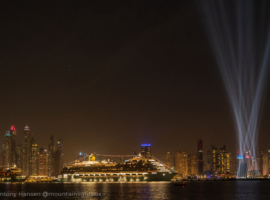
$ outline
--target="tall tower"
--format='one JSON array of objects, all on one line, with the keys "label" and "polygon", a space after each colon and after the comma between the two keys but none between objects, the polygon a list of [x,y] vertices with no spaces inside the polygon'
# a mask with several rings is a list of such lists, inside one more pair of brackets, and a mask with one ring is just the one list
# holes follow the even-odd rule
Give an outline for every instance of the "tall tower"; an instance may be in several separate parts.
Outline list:
[{"label": "tall tower", "polygon": [[198,139],[197,141],[197,145],[198,161],[198,171],[199,175],[203,175],[203,165],[204,167],[203,160],[203,144],[201,139]]},{"label": "tall tower", "polygon": [[23,169],[23,146],[24,145],[20,144],[18,145],[17,146],[17,167],[21,169]]},{"label": "tall tower", "polygon": [[4,148],[3,155],[3,164],[7,167],[8,167],[12,166],[11,151],[11,135],[9,130],[7,131],[6,132],[5,137],[5,141],[3,145],[3,150]]},{"label": "tall tower", "polygon": [[17,152],[16,137],[16,130],[14,125],[12,125],[10,129],[11,143],[11,164],[14,165],[12,166],[17,165]]},{"label": "tall tower", "polygon": [[218,164],[217,155],[217,148],[212,145],[212,173],[215,174],[216,174],[217,170],[217,162]]},{"label": "tall tower", "polygon": [[30,157],[30,175],[38,175],[37,163],[38,151],[38,147],[36,143],[35,142],[34,138],[31,139],[31,143],[30,150],[31,148],[30,154],[31,152]]},{"label": "tall tower", "polygon": [[38,175],[47,175],[47,151],[44,151],[43,147],[42,149],[41,147],[38,155]]},{"label": "tall tower", "polygon": [[23,146],[23,174],[27,176],[31,175],[30,174],[30,156],[31,152],[30,154],[31,140],[30,129],[27,125],[24,129],[24,133]]},{"label": "tall tower", "polygon": [[57,148],[55,152],[54,162],[55,164],[55,168],[54,170],[55,174],[59,174],[61,171],[63,167],[63,141],[62,139],[58,139],[57,142]]},{"label": "tall tower", "polygon": [[54,174],[54,157],[55,152],[54,139],[53,135],[51,136],[50,137],[48,148],[48,172],[49,176],[53,176]]}]

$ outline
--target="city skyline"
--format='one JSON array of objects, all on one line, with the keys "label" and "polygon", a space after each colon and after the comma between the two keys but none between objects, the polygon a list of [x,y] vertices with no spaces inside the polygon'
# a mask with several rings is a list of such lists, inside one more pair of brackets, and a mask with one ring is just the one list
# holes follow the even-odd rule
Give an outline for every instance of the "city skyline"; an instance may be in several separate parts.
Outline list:
[{"label": "city skyline", "polygon": [[[237,138],[230,104],[220,74],[197,9],[193,1],[158,1],[153,5],[148,2],[121,5],[124,9],[114,10],[115,6],[109,3],[102,19],[96,10],[102,10],[103,6],[100,2],[89,2],[74,9],[73,4],[66,4],[61,7],[36,6],[36,4],[16,4],[17,12],[8,12],[13,9],[14,4],[4,3],[2,13],[6,21],[3,26],[8,27],[1,32],[2,40],[0,59],[2,84],[0,90],[4,97],[0,99],[0,133],[4,135],[9,126],[14,124],[18,130],[22,130],[26,124],[30,126],[38,143],[45,148],[47,144],[47,138],[53,134],[65,139],[66,148],[67,160],[72,160],[80,151],[87,152],[98,151],[105,154],[109,152],[116,154],[138,150],[137,144],[146,143],[152,144],[158,157],[162,157],[167,150],[173,152],[183,149],[196,153],[193,142],[198,137],[204,141],[204,146],[210,149],[213,142],[219,147],[225,144],[230,151],[237,151]],[[258,138],[259,150],[268,149],[270,110],[270,93],[267,89],[261,117]],[[53,15],[47,16],[43,8],[48,8]],[[20,7],[29,9],[27,15]],[[22,137],[23,131],[18,132],[18,138]],[[125,18],[128,12],[131,18]],[[141,10],[139,14],[133,10]],[[144,9],[140,9],[143,4]]]},{"label": "city skyline", "polygon": [[63,161],[64,154],[63,150],[64,150],[63,140],[59,137],[55,142],[53,134],[49,137],[47,149],[45,149],[37,144],[29,126],[26,125],[24,128],[23,140],[18,140],[16,126],[12,125],[9,130],[6,131],[4,138],[4,142],[2,146],[2,151],[0,154],[0,165],[2,169],[8,168],[18,168],[24,176],[34,176],[41,175],[54,176],[60,173],[64,165],[64,159]]},{"label": "city skyline", "polygon": [[[269,154],[270,150],[266,151],[260,151],[256,158],[251,151],[245,150],[245,154],[241,154],[239,150],[237,153],[227,151],[226,144],[218,149],[213,143],[210,151],[203,148],[203,139],[196,139],[197,147],[197,154],[191,154],[186,150],[181,150],[174,153],[168,152],[164,153],[164,159],[163,163],[153,155],[152,146],[150,143],[141,144],[141,151],[137,154],[134,150],[133,155],[107,155],[96,153],[92,153],[80,152],[75,160],[65,165],[64,158],[64,149],[63,140],[59,139],[55,142],[53,134],[50,136],[47,150],[42,147],[38,148],[38,145],[35,140],[29,126],[24,126],[24,138],[21,145],[16,139],[17,133],[16,127],[13,124],[5,134],[5,141],[3,145],[3,151],[0,155],[0,166],[8,169],[12,168],[18,169],[25,176],[47,176],[51,177],[60,175],[60,179],[64,173],[70,170],[73,171],[71,168],[79,166],[89,166],[98,164],[104,167],[107,162],[110,166],[115,165],[120,167],[104,169],[100,170],[122,170],[125,168],[128,172],[130,168],[126,166],[141,159],[139,163],[146,162],[161,163],[153,165],[162,167],[159,169],[167,173],[170,171],[178,176],[178,178],[206,178],[210,179],[215,178],[235,178],[239,173],[239,169],[246,169],[246,174],[239,178],[247,177],[252,178],[257,177],[268,177],[270,170],[270,159]],[[258,164],[256,168],[248,164],[256,161]],[[71,176],[65,173],[65,180],[71,180]],[[129,160],[124,160],[125,157],[133,157]]]},{"label": "city skyline", "polygon": [[[212,142],[210,147],[205,147],[206,153],[205,151],[202,155],[201,159],[199,159],[200,149],[200,143],[202,147],[202,140],[200,139],[195,139],[193,142],[192,147],[188,150],[192,155],[197,153],[198,160],[207,160],[207,151],[210,151],[217,143]],[[11,129],[14,129],[16,137],[15,144],[16,146],[23,145],[24,141],[24,132],[21,136],[17,134],[21,132],[17,129],[15,130],[16,126],[15,125],[11,125],[10,129],[5,131],[5,135],[7,134],[11,134],[13,130]],[[87,151],[81,150],[77,152],[73,152],[74,157],[73,157],[66,155],[63,164],[66,163],[76,160],[77,157],[79,153],[84,152],[82,153],[96,152],[98,153],[103,152],[103,154],[108,154],[108,152],[102,151],[97,151],[92,149],[91,151]],[[45,141],[43,141],[44,146],[40,145],[38,141],[40,140],[35,138],[35,136],[33,132],[29,132],[30,136],[30,141],[32,137],[35,144],[39,144],[38,147],[38,152],[42,147],[45,151],[49,149],[50,140],[47,141],[47,146]],[[139,149],[137,145],[136,149],[132,150],[131,149],[127,152],[120,152],[117,154],[122,155],[129,155],[135,152],[140,152],[141,149],[141,153],[143,148]],[[167,149],[166,153],[172,153],[172,155],[180,150],[181,151],[186,151],[187,149],[183,148],[179,147]],[[259,152],[258,150],[257,156],[260,156],[260,153],[263,152],[270,151],[270,148],[263,149],[259,147]],[[230,149],[229,152],[230,152],[236,155],[239,150]],[[159,151],[157,146],[156,148],[154,143],[154,150],[153,154],[155,154],[155,151]],[[166,160],[163,156],[158,157],[165,162],[166,162]],[[148,144],[144,144],[144,147],[147,147],[147,145],[151,145],[150,146],[152,150],[152,144]],[[23,130],[25,133],[25,128],[26,128],[30,130],[30,128],[26,125]],[[57,142],[53,142],[55,146],[55,149],[57,149]],[[51,135],[47,137],[54,137],[54,135]],[[5,138],[4,140],[2,136],[3,143],[4,145]],[[172,149],[177,149],[176,151],[170,150]],[[197,146],[194,142],[198,141],[197,142]],[[197,169],[202,169],[202,166]],[[224,142],[224,149],[226,145]],[[3,145],[2,150],[4,150],[4,146]],[[56,141],[61,140],[62,142],[62,139],[59,139]],[[69,150],[73,149],[72,148],[71,146]],[[66,147],[65,150],[66,152]],[[151,155],[151,150],[150,153]],[[164,156],[164,151],[163,154]]]}]

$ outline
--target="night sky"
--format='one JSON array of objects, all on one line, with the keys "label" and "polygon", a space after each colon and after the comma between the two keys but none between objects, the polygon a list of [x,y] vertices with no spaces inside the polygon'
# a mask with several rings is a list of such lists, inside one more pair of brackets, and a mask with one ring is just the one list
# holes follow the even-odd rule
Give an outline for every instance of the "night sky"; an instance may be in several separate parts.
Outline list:
[{"label": "night sky", "polygon": [[[55,139],[62,138],[64,142],[64,161],[75,160],[79,152],[107,154],[132,154],[134,150],[139,153],[141,143],[152,143],[152,154],[163,160],[163,154],[168,151],[187,150],[191,153],[196,153],[196,139],[201,138],[204,144],[204,152],[211,149],[212,143],[219,148],[226,144],[228,151],[236,151],[237,140],[232,112],[225,89],[196,4],[190,0],[157,0],[155,1],[68,1],[5,1],[0,4],[0,74],[1,78],[0,93],[0,143],[4,142],[5,131],[12,125],[16,126],[18,136],[17,143],[22,143],[24,125],[28,125],[39,147],[47,149],[50,135],[54,135]],[[270,122],[270,94],[269,89],[265,97],[259,136],[259,149],[266,150],[270,147],[269,140]]]}]

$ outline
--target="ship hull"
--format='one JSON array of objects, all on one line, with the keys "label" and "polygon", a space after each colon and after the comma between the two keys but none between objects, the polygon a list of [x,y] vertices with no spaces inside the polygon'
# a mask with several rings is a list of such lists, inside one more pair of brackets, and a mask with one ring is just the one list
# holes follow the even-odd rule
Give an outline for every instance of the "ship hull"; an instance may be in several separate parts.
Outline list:
[{"label": "ship hull", "polygon": [[59,177],[58,178],[59,181],[64,182],[139,182],[143,181],[147,182],[154,181],[170,181],[176,174],[177,173],[165,172],[149,172],[132,174],[128,173],[110,174],[98,174],[98,172],[94,173],[96,174],[91,173],[87,174],[88,173],[80,174],[64,174]]}]

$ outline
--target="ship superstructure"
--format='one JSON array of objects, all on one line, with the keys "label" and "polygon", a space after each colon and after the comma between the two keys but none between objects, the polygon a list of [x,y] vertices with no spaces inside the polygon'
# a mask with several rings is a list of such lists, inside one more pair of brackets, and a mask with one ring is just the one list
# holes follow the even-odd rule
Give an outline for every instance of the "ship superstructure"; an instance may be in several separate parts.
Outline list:
[{"label": "ship superstructure", "polygon": [[117,182],[134,181],[169,181],[177,174],[171,172],[163,163],[151,156],[146,157],[139,154],[130,159],[129,159],[122,163],[118,163],[113,161],[95,161],[95,154],[90,154],[88,160],[77,161],[70,165],[65,166],[58,177],[60,181],[67,182],[112,182],[119,181]]}]

